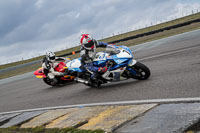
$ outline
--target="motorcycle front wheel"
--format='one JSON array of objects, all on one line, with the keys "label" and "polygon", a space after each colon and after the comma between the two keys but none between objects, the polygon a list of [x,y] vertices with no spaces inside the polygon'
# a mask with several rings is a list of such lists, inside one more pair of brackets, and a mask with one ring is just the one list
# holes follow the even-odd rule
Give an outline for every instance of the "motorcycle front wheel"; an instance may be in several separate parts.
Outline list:
[{"label": "motorcycle front wheel", "polygon": [[132,76],[132,78],[140,80],[145,80],[149,78],[151,74],[150,69],[145,65],[139,62],[136,63],[136,64],[132,66],[132,68],[136,73],[136,74]]}]

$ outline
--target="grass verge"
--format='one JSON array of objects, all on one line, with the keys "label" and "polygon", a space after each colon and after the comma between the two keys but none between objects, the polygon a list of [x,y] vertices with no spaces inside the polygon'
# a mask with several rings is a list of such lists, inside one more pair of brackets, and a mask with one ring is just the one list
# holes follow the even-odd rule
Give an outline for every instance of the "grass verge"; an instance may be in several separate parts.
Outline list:
[{"label": "grass verge", "polygon": [[43,127],[29,128],[24,128],[14,127],[11,127],[7,128],[0,128],[0,133],[104,133],[104,131],[102,130],[83,130],[72,128],[63,128],[61,129],[57,128],[47,129]]}]

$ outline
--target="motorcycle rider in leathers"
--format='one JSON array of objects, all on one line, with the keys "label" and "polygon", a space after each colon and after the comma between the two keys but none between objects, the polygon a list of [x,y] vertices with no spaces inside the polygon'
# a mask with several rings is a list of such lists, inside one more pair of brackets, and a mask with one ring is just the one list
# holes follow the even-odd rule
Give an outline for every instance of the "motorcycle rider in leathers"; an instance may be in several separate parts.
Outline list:
[{"label": "motorcycle rider in leathers", "polygon": [[[101,74],[106,72],[107,71],[107,67],[106,66],[104,67],[99,67],[93,66],[92,62],[96,55],[96,48],[102,47],[100,48],[106,48],[108,44],[103,42],[99,42],[91,37],[89,34],[82,34],[80,38],[81,49],[80,53],[81,59],[81,67],[79,67],[83,70],[87,69],[86,68],[93,73],[91,77],[93,79],[98,79],[100,75]],[[79,76],[81,76],[85,73],[79,73]]]},{"label": "motorcycle rider in leathers", "polygon": [[43,71],[46,76],[50,79],[52,80],[52,84],[56,84],[57,82],[57,78],[56,80],[55,76],[62,76],[66,75],[65,71],[64,73],[55,71],[54,68],[61,62],[66,62],[71,60],[63,57],[56,57],[54,52],[48,51],[46,54],[45,58],[44,56],[42,63],[43,61],[42,65]]}]

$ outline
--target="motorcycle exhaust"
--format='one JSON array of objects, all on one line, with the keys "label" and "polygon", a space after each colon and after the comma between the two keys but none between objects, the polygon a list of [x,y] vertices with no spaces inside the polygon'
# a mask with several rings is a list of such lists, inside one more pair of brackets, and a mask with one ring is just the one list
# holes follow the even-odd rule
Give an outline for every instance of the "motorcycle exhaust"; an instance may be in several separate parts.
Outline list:
[{"label": "motorcycle exhaust", "polygon": [[74,79],[78,82],[86,84],[88,84],[90,83],[86,80],[79,78]]}]

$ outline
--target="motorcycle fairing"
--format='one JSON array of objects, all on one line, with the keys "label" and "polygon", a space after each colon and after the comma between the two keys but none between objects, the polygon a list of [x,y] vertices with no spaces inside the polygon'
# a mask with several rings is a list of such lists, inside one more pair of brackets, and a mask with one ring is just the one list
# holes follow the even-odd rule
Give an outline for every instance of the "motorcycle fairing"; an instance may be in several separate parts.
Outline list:
[{"label": "motorcycle fairing", "polygon": [[125,50],[127,51],[125,52],[128,52],[132,57],[133,58],[134,57],[131,50],[127,47],[125,46],[119,46]]},{"label": "motorcycle fairing", "polygon": [[80,68],[79,68],[81,65],[81,58],[76,58],[78,59],[74,59],[67,63],[66,65],[68,68],[68,70],[73,71],[82,72]]},{"label": "motorcycle fairing", "polygon": [[66,66],[64,62],[60,62],[55,68],[55,71],[62,72],[66,71],[65,70],[64,66],[65,67]]},{"label": "motorcycle fairing", "polygon": [[43,72],[43,70],[42,72],[43,68],[40,68],[34,72],[34,74],[36,77],[37,78],[46,78],[46,76]]},{"label": "motorcycle fairing", "polygon": [[95,66],[102,67],[106,66],[106,64],[107,60],[104,60],[100,61],[94,61],[93,64]]},{"label": "motorcycle fairing", "polygon": [[[121,68],[127,66],[131,61],[133,59],[115,59],[117,60],[113,60],[117,63],[115,66],[114,66],[108,69],[111,71],[119,68]],[[121,62],[119,63],[116,62]]]},{"label": "motorcycle fairing", "polygon": [[126,68],[127,67],[123,67],[110,71],[108,71],[102,75],[102,77],[108,80],[117,81],[119,81],[125,79],[121,76],[124,71]]},{"label": "motorcycle fairing", "polygon": [[107,59],[108,53],[102,52],[98,52],[96,55],[94,60],[93,61],[93,65],[98,67],[102,67],[106,66]]}]

